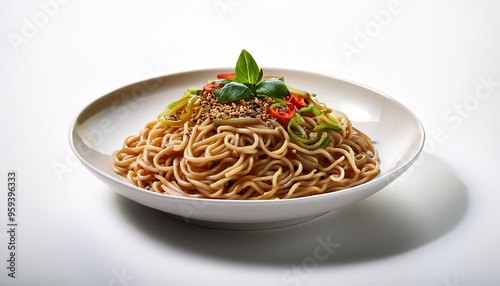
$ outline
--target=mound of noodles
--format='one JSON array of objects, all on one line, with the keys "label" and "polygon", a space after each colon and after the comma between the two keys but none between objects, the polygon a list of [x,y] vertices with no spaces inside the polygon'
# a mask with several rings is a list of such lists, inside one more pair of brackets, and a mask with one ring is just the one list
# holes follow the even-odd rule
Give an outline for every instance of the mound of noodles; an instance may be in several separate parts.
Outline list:
[{"label": "mound of noodles", "polygon": [[[379,157],[369,137],[354,128],[345,114],[335,114],[342,126],[341,132],[328,131],[329,140],[327,146],[319,146],[321,141],[312,146],[292,142],[285,128],[274,122],[259,121],[251,124],[235,125],[215,125],[209,118],[197,124],[197,119],[193,118],[179,127],[168,126],[159,121],[149,122],[139,134],[126,138],[121,149],[113,153],[113,165],[115,172],[127,178],[130,183],[147,190],[168,195],[201,198],[247,200],[284,199],[301,197],[340,190],[359,185],[372,179],[379,174]],[[318,122],[311,118],[305,117],[305,123],[311,131]]]}]

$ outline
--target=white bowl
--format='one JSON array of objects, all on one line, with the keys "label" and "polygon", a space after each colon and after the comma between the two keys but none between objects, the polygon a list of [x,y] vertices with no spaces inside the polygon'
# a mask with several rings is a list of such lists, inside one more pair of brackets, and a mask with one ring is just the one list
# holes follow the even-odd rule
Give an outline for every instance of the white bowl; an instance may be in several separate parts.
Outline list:
[{"label": "white bowl", "polygon": [[158,77],[126,86],[101,97],[84,108],[76,117],[71,125],[69,137],[71,148],[84,166],[113,190],[130,199],[146,206],[160,210],[189,223],[211,227],[229,229],[263,229],[280,227],[300,223],[363,199],[384,188],[402,174],[415,161],[423,146],[424,140],[424,131],[422,125],[413,113],[397,101],[374,90],[351,82],[318,74],[292,70],[264,68],[265,75],[284,75],[286,84],[317,94],[317,98],[332,108],[344,112],[358,128],[372,138],[381,160],[381,173],[371,181],[349,189],[306,197],[280,200],[254,201],[200,199],[164,195],[145,190],[132,185],[112,170],[112,152],[121,147],[125,137],[139,132],[147,122],[155,119],[169,103],[179,98],[190,87],[200,87],[210,79],[214,79],[217,74],[232,69],[211,69],[186,72]]}]

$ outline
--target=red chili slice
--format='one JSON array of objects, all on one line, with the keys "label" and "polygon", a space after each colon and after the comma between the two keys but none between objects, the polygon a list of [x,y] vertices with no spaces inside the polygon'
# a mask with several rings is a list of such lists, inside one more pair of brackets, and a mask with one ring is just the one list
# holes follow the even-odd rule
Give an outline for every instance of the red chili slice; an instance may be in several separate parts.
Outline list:
[{"label": "red chili slice", "polygon": [[295,115],[296,114],[294,105],[290,103],[290,104],[283,105],[275,107],[271,107],[269,110],[269,114],[274,118],[283,123],[288,123]]},{"label": "red chili slice", "polygon": [[299,109],[304,108],[302,107],[307,107],[308,105],[303,97],[293,93],[290,93],[290,96],[284,98],[286,100],[294,105]]},{"label": "red chili slice", "polygon": [[222,87],[223,86],[219,84],[210,83],[206,84],[203,88],[203,92],[208,92],[210,94],[213,92],[210,90],[214,89],[218,89]]},{"label": "red chili slice", "polygon": [[217,79],[227,79],[229,80],[234,79],[235,75],[234,71],[233,73],[222,73],[217,75]]}]

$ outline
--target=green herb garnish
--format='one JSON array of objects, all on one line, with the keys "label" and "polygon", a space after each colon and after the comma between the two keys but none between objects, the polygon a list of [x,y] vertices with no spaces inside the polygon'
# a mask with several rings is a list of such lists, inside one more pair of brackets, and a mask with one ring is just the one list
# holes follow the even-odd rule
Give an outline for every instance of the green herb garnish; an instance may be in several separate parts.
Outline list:
[{"label": "green herb garnish", "polygon": [[220,89],[215,89],[211,92],[218,98],[219,103],[225,104],[243,99],[250,99],[255,96],[260,97],[283,98],[290,95],[288,88],[281,80],[274,78],[268,78],[263,81],[263,72],[254,59],[246,50],[242,50],[236,64],[234,81],[227,83]]}]

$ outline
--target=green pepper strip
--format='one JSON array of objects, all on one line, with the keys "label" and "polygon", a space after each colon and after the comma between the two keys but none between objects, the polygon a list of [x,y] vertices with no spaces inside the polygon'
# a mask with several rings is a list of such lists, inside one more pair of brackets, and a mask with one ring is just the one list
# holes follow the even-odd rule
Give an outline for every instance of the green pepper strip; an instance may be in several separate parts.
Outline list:
[{"label": "green pepper strip", "polygon": [[[334,131],[339,132],[342,130],[341,125],[337,118],[328,113],[324,113],[320,118],[320,120],[324,122],[331,127],[329,129]],[[321,124],[316,127],[323,125]]]},{"label": "green pepper strip", "polygon": [[322,149],[328,146],[328,144],[330,141],[330,136],[326,136],[324,140],[320,146],[319,145],[319,149]]},{"label": "green pepper strip", "polygon": [[299,111],[300,114],[302,115],[306,113],[312,113],[317,116],[319,116],[323,114],[320,110],[313,105],[309,105],[309,106],[301,108]]},{"label": "green pepper strip", "polygon": [[[300,109],[298,113],[291,120],[288,125],[288,132],[293,140],[301,143],[307,145],[307,147],[314,147],[311,145],[316,145],[323,137],[325,131],[331,130],[337,132],[342,130],[341,126],[338,120],[334,117],[329,114],[322,113],[315,105],[311,105]],[[300,124],[303,120],[302,114],[306,114],[311,113],[319,117],[320,121],[324,122],[316,126],[316,127],[311,131],[317,133],[313,138],[309,139],[306,130],[304,130]],[[330,140],[329,136],[325,136],[318,148],[325,148],[328,144]]]},{"label": "green pepper strip", "polygon": [[[195,106],[199,104],[201,97],[187,92],[181,99],[174,102],[168,105],[164,111],[158,116],[158,120],[164,124],[175,127],[179,127],[183,125],[191,116],[193,112]],[[178,112],[178,111],[182,111],[181,115],[179,116],[179,120],[169,120],[168,118],[174,114]]]},{"label": "green pepper strip", "polygon": [[[315,137],[314,137],[310,139],[306,138],[308,137],[306,131],[299,125],[303,120],[302,116],[298,113],[290,120],[290,121],[287,127],[288,131],[289,134],[292,139],[297,142],[300,142],[307,145],[313,145],[318,142],[321,138],[323,132],[318,132]],[[295,130],[296,132],[297,130],[300,134],[301,135],[296,134]]]},{"label": "green pepper strip", "polygon": [[324,103],[320,102],[316,99],[315,94],[311,94],[311,96],[309,96],[310,105],[314,106],[320,110],[323,111],[327,111],[328,109],[328,108]]},{"label": "green pepper strip", "polygon": [[338,132],[342,129],[337,126],[336,126],[329,124],[328,124],[323,123],[318,125],[312,130],[315,132],[320,132],[330,130],[334,130],[332,131]]},{"label": "green pepper strip", "polygon": [[313,105],[310,105],[310,106],[302,108],[299,111],[300,114],[312,113],[320,118],[320,121],[325,122],[316,126],[313,130],[313,132],[317,132],[321,131],[332,130],[336,132],[338,132],[342,130],[341,126],[338,120],[334,117],[327,113],[325,113],[321,112],[318,108]]}]

